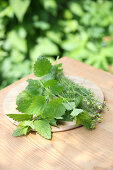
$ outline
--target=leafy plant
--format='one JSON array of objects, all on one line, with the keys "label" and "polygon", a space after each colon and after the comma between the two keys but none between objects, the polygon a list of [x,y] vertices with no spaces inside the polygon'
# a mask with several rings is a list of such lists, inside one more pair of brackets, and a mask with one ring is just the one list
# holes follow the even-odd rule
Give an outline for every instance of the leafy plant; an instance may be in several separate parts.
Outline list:
[{"label": "leafy plant", "polygon": [[28,84],[24,91],[19,94],[16,99],[17,109],[22,114],[6,114],[12,119],[19,122],[17,129],[13,132],[13,136],[18,136],[25,135],[32,129],[36,131],[43,137],[47,139],[51,139],[51,126],[56,126],[63,121],[70,121],[75,120],[75,126],[78,126],[79,124],[83,125],[88,129],[93,129],[95,126],[95,122],[100,121],[101,114],[99,112],[100,109],[103,109],[104,105],[100,106],[100,102],[96,100],[93,93],[89,90],[75,83],[68,79],[64,76],[61,68],[62,64],[55,64],[53,67],[50,62],[47,58],[43,57],[38,57],[38,58],[34,65],[34,73],[37,78],[36,80],[32,79],[27,80]]},{"label": "leafy plant", "polygon": [[102,69],[108,71],[110,70],[112,73],[113,63],[113,22],[113,5],[112,1],[98,0],[93,1],[89,0],[82,1],[76,0],[72,0],[68,1],[64,0],[37,0],[39,1],[31,0],[0,0],[0,89],[27,75],[32,71],[31,69],[38,55],[44,55],[52,61],[58,56],[67,56],[94,66]]}]

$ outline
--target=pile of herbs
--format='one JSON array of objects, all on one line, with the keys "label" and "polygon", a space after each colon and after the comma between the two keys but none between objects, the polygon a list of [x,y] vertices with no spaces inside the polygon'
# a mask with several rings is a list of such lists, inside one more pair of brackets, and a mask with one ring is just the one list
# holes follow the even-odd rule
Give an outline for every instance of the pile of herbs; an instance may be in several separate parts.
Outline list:
[{"label": "pile of herbs", "polygon": [[95,128],[95,123],[100,122],[101,118],[101,114],[99,112],[100,109],[103,109],[104,106],[99,103],[95,98],[93,93],[89,90],[73,82],[64,76],[62,67],[61,69],[62,64],[56,64],[52,66],[51,62],[47,58],[40,56],[37,60],[34,65],[34,73],[37,79],[27,79],[28,84],[24,91],[21,92],[17,97],[16,101],[17,107],[16,109],[22,113],[18,114],[8,114],[8,116],[14,120],[19,122],[17,129],[13,132],[13,136],[18,136],[25,135],[32,129],[38,132],[42,136],[47,139],[51,139],[51,126],[56,126],[63,121],[71,121],[75,120],[75,126],[82,125],[86,127],[87,129],[91,129]]}]

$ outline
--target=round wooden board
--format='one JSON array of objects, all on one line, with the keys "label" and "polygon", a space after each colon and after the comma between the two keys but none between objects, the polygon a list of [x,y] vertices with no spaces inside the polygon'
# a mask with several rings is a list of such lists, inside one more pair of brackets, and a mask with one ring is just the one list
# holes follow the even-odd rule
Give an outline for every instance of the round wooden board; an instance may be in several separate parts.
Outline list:
[{"label": "round wooden board", "polygon": [[[3,102],[3,111],[6,116],[6,114],[21,113],[16,110],[17,105],[16,107],[16,98],[19,93],[24,90],[28,83],[25,81],[21,83],[16,86],[9,92],[7,94]],[[70,79],[74,82],[79,84],[80,85],[86,87],[86,88],[92,90],[90,91],[94,92],[96,98],[97,98],[102,104],[104,100],[104,96],[102,90],[94,83],[90,81],[89,80],[74,76],[65,76]],[[75,127],[75,122],[73,121],[71,122],[63,122],[62,125],[57,126],[59,127],[53,127],[52,125],[51,129],[52,127],[52,132],[65,131],[65,130],[74,129]],[[7,117],[13,124],[18,125],[18,122],[17,122],[13,120],[7,116]],[[35,77],[32,78],[35,79]]]}]

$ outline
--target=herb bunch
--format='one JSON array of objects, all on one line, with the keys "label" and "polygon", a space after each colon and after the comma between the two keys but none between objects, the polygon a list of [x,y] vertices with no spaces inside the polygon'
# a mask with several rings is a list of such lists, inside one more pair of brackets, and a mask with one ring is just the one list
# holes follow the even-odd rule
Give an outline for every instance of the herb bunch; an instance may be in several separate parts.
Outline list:
[{"label": "herb bunch", "polygon": [[18,114],[6,114],[12,119],[19,122],[17,129],[13,132],[13,136],[18,136],[25,135],[32,129],[36,131],[43,137],[47,139],[51,139],[51,126],[58,126],[59,122],[66,121],[71,121],[75,120],[75,126],[82,125],[86,127],[87,129],[91,129],[95,128],[95,123],[101,121],[101,115],[99,112],[100,108],[101,110],[105,107],[102,105],[101,107],[99,101],[96,100],[93,93],[89,90],[83,87],[76,84],[64,76],[62,67],[61,69],[62,64],[58,64],[52,65],[47,58],[40,56],[37,60],[34,65],[34,73],[37,78],[36,80],[32,79],[27,80],[28,84],[24,91],[21,92],[17,97],[16,101],[17,107],[16,109],[22,113]]}]

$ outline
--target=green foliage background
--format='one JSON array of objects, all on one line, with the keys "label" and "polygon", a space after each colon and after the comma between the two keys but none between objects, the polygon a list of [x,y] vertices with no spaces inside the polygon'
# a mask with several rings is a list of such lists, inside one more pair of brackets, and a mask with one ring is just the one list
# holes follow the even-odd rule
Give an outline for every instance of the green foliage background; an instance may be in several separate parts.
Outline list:
[{"label": "green foliage background", "polygon": [[70,0],[29,0],[0,0],[0,89],[11,83],[30,73],[34,62],[39,55],[44,55],[48,57],[52,60],[57,56],[67,56],[94,66],[101,69],[108,71],[109,67],[110,67],[112,71],[113,65],[113,1],[111,0]]}]

